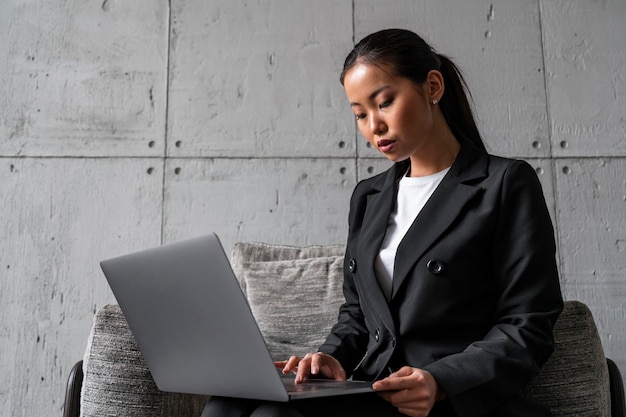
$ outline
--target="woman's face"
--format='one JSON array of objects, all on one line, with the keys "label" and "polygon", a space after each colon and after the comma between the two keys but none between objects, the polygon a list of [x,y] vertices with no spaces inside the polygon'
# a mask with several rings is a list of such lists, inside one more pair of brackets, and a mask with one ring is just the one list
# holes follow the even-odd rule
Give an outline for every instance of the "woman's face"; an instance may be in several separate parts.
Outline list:
[{"label": "woman's face", "polygon": [[408,158],[428,146],[433,133],[433,106],[428,89],[428,83],[417,85],[409,79],[393,75],[393,71],[385,67],[358,61],[344,76],[344,86],[348,99],[356,117],[359,130],[369,143],[392,161],[397,162]]}]

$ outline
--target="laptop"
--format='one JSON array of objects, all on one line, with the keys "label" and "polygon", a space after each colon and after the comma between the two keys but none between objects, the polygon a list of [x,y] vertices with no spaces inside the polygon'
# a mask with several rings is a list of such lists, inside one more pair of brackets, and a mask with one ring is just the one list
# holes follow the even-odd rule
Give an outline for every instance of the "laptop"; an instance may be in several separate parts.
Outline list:
[{"label": "laptop", "polygon": [[371,382],[358,381],[307,380],[295,385],[293,376],[285,377],[276,367],[219,239],[213,234],[169,244],[102,261],[100,265],[135,338],[157,386],[162,391],[265,400],[283,402],[295,399],[372,392]]}]

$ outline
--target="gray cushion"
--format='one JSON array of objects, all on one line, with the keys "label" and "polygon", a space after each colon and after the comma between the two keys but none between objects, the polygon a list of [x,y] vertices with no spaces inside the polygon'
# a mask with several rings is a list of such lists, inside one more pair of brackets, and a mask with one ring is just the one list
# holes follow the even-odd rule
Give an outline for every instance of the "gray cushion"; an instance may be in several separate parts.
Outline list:
[{"label": "gray cushion", "polygon": [[555,351],[543,368],[541,372],[527,388],[527,395],[548,406],[556,417],[574,416],[581,417],[610,417],[610,401],[608,371],[606,361],[600,339],[591,313],[585,305],[576,301],[568,301],[555,326]]},{"label": "gray cushion", "polygon": [[96,313],[83,364],[84,377],[81,394],[81,416],[134,416],[138,417],[171,416],[199,416],[209,397],[203,396],[167,393],[158,390],[142,357],[119,306],[109,305],[102,308]]},{"label": "gray cushion", "polygon": [[318,348],[325,339],[331,327],[336,321],[339,307],[344,301],[342,290],[344,246],[340,245],[298,247],[250,242],[241,242],[234,245],[231,261],[233,268],[248,299],[252,311],[264,336],[272,357],[276,360],[286,359],[291,355],[303,355]]},{"label": "gray cushion", "polygon": [[336,320],[339,308],[344,299],[341,291],[343,278],[343,256],[338,256],[281,261],[249,262],[245,264],[244,272],[241,278],[245,285],[250,306],[274,360],[286,359],[293,354],[302,356],[308,352],[316,351],[325,339]]},{"label": "gray cushion", "polygon": [[345,248],[343,245],[311,246],[300,247],[253,242],[239,242],[234,245],[231,257],[231,264],[235,275],[239,278],[242,288],[246,293],[246,286],[245,282],[242,278],[247,264],[258,262],[264,262],[318,258],[326,257],[339,256],[343,257],[345,253]]}]

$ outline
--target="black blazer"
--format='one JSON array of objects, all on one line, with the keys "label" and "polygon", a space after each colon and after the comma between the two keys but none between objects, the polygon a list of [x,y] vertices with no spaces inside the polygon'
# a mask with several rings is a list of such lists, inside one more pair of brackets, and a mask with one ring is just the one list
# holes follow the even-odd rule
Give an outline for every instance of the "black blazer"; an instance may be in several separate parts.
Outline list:
[{"label": "black blazer", "polygon": [[432,415],[485,416],[548,416],[548,411],[529,402],[522,394],[523,387],[536,375],[553,350],[552,328],[563,306],[555,258],[554,232],[539,182],[533,169],[525,162],[492,156],[464,142],[455,162],[404,237],[397,250],[391,298],[386,299],[375,275],[374,262],[382,242],[390,213],[396,200],[397,182],[408,169],[409,160],[396,164],[386,172],[361,182],[356,186],[350,203],[349,232],[344,269],[345,304],[341,307],[338,321],[320,350],[337,358],[352,378],[370,380],[381,378],[405,365],[426,369],[433,375],[448,396],[447,400],[436,405]]}]

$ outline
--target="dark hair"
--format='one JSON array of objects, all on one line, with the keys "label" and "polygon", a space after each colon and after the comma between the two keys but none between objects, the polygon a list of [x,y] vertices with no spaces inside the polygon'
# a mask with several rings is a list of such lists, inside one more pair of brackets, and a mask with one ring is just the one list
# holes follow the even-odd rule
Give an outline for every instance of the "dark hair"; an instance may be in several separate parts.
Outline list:
[{"label": "dark hair", "polygon": [[485,146],[476,124],[468,98],[469,90],[461,73],[455,64],[447,57],[438,53],[418,35],[410,31],[401,29],[387,29],[369,35],[362,39],[346,57],[340,79],[343,86],[346,73],[359,61],[381,66],[383,65],[394,71],[396,75],[409,79],[418,85],[424,82],[429,71],[434,70],[440,71],[443,77],[445,86],[444,94],[439,102],[440,109],[453,134],[460,141],[466,138],[484,151]]}]

